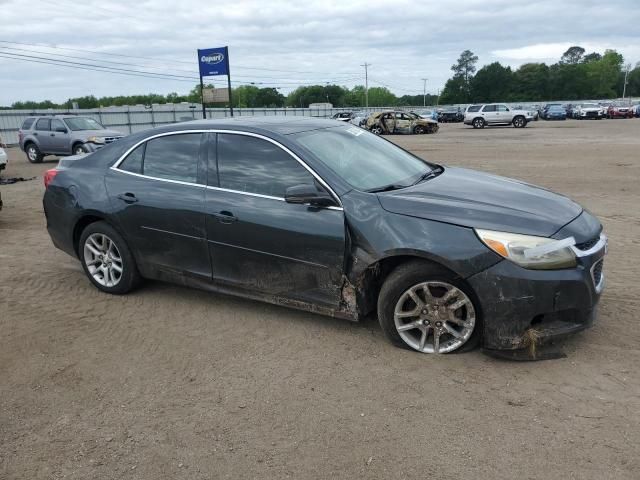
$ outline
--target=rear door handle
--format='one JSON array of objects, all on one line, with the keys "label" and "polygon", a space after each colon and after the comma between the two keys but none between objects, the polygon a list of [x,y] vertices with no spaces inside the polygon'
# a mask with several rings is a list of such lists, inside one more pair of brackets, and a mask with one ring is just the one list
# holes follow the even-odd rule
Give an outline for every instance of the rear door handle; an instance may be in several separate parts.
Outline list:
[{"label": "rear door handle", "polygon": [[55,134],[53,133],[50,134],[51,137],[55,137]]},{"label": "rear door handle", "polygon": [[125,193],[117,195],[117,198],[122,200],[126,203],[134,203],[138,201],[137,197],[132,193]]},{"label": "rear door handle", "polygon": [[239,219],[230,212],[228,211],[221,211],[221,212],[211,214],[216,218],[217,218],[220,223],[226,224],[230,224],[235,222]]}]

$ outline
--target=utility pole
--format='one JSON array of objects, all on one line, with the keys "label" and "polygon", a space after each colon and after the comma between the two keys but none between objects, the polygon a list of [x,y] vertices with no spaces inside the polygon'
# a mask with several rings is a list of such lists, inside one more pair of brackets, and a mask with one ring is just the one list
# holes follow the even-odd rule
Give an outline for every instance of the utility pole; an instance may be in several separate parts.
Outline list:
[{"label": "utility pole", "polygon": [[426,85],[428,78],[422,78],[423,82],[423,107],[426,107]]},{"label": "utility pole", "polygon": [[365,105],[368,109],[368,67],[372,65],[366,62],[365,63],[361,65],[365,68]]},{"label": "utility pole", "polygon": [[623,91],[622,99],[624,103],[624,101],[626,94],[626,89],[628,82],[628,76],[631,65],[627,63],[626,68],[625,76],[624,80]]}]

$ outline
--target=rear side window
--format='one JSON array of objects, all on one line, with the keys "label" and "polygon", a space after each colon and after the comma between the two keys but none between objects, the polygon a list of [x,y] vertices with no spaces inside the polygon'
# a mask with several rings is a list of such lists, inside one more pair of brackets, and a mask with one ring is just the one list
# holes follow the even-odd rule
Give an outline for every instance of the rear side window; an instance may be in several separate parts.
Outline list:
[{"label": "rear side window", "polygon": [[146,144],[142,144],[132,151],[119,166],[120,169],[129,172],[138,174],[142,174],[142,169],[144,150]]},{"label": "rear side window", "polygon": [[495,112],[496,110],[496,105],[487,105],[483,108],[483,112]]},{"label": "rear side window", "polygon": [[28,118],[26,119],[25,119],[21,127],[22,130],[26,130],[30,129],[33,124],[35,120],[35,118]]},{"label": "rear side window", "polygon": [[198,177],[198,165],[202,134],[198,133],[191,133],[165,136],[154,139],[147,142],[144,154],[142,171],[144,175],[161,178],[191,183],[197,183]]},{"label": "rear side window", "polygon": [[265,140],[249,136],[232,134],[218,134],[218,163],[220,188],[284,198],[286,189],[290,187],[305,184],[314,184],[314,178],[301,164],[285,151],[272,143]]},{"label": "rear side window", "polygon": [[481,105],[473,105],[469,107],[468,108],[467,112],[476,112],[480,111]]},{"label": "rear side window", "polygon": [[50,130],[50,126],[51,120],[48,118],[40,118],[36,123],[36,130],[44,131],[48,131]]}]

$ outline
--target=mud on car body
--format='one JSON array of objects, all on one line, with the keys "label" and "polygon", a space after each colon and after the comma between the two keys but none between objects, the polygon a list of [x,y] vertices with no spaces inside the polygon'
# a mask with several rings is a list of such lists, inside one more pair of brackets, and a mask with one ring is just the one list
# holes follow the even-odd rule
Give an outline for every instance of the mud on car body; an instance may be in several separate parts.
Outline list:
[{"label": "mud on car body", "polygon": [[602,264],[607,243],[598,220],[573,201],[544,189],[493,175],[430,163],[363,129],[336,121],[304,118],[244,117],[233,120],[198,121],[173,125],[131,135],[88,156],[65,159],[45,176],[44,206],[49,234],[57,247],[79,259],[89,280],[100,290],[114,294],[128,293],[144,278],[166,280],[352,320],[377,315],[384,332],[394,344],[425,353],[444,353],[465,350],[481,342],[488,351],[518,351],[590,327],[603,286]]}]

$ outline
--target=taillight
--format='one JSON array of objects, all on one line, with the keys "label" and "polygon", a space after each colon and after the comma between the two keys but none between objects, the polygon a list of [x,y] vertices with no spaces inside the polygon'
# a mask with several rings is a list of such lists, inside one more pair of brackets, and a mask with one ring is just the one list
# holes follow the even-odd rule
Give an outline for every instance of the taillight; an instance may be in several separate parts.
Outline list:
[{"label": "taillight", "polygon": [[49,185],[53,180],[57,174],[58,171],[54,168],[54,169],[47,170],[44,174],[44,185],[47,189]]}]

